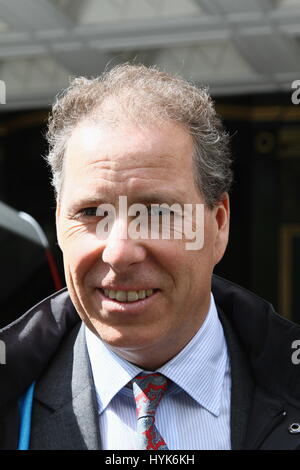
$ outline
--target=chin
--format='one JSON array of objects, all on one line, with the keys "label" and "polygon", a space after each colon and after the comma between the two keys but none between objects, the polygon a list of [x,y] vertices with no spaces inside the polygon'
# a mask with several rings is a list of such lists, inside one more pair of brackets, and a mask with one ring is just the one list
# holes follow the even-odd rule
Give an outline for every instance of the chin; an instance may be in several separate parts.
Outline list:
[{"label": "chin", "polygon": [[93,325],[99,337],[109,346],[114,349],[119,350],[126,350],[130,351],[146,349],[154,344],[155,338],[152,333],[149,337],[149,328],[145,328],[137,330],[137,328],[124,327],[120,327],[104,326],[99,324],[93,324]]}]

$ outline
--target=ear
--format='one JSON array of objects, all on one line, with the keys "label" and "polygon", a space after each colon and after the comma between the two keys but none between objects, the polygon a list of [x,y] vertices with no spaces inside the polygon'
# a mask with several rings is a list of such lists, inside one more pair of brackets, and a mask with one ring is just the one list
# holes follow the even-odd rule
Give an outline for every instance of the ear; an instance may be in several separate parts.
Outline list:
[{"label": "ear", "polygon": [[58,244],[60,248],[61,249],[60,232],[60,205],[58,201],[57,202],[56,211],[55,215],[56,221],[56,232],[57,236]]},{"label": "ear", "polygon": [[228,243],[229,233],[230,209],[230,204],[229,197],[228,193],[224,193],[220,201],[213,210],[216,230],[215,244],[214,251],[214,261],[215,265],[221,260],[225,252]]}]

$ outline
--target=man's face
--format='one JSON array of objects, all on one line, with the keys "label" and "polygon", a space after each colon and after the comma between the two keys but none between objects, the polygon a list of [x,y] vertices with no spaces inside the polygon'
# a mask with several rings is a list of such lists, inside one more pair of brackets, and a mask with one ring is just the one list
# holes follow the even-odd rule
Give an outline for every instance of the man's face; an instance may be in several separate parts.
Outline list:
[{"label": "man's face", "polygon": [[[115,128],[100,124],[85,122],[75,129],[68,143],[65,159],[63,188],[57,210],[57,230],[59,243],[63,252],[66,280],[71,298],[82,320],[115,351],[130,361],[150,370],[159,367],[183,348],[200,327],[209,308],[212,270],[214,266],[222,257],[227,243],[229,210],[226,196],[214,210],[205,209],[204,246],[199,250],[187,250],[185,239],[131,239],[118,236],[118,230],[113,230],[115,236],[101,239],[96,229],[100,218],[94,214],[101,203],[112,203],[117,209],[120,196],[127,196],[128,207],[134,203],[159,203],[200,204],[204,202],[194,184],[192,155],[193,149],[192,138],[182,126],[171,122],[155,126],[139,127],[126,123]],[[123,292],[134,291],[132,299],[136,298],[135,292],[153,290],[153,294],[148,297],[130,302],[108,298],[104,289],[119,292],[118,299],[124,299]]]}]

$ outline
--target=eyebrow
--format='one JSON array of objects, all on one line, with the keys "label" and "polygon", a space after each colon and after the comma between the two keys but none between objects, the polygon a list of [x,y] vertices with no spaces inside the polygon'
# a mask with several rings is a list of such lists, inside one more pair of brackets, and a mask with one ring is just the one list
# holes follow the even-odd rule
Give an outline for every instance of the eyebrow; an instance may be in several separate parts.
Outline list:
[{"label": "eyebrow", "polygon": [[73,212],[80,209],[81,208],[94,207],[106,202],[108,203],[111,201],[107,200],[107,198],[100,195],[96,196],[97,195],[93,196],[90,195],[85,197],[84,195],[81,195],[69,201],[68,206],[67,204],[68,211]]},{"label": "eyebrow", "polygon": [[135,202],[159,204],[166,203],[170,205],[178,203],[180,204],[180,197],[175,197],[174,194],[164,193],[160,193],[156,192],[154,193],[150,193],[140,194],[135,197]]},{"label": "eyebrow", "polygon": [[[153,192],[153,193],[146,192],[148,193],[141,193],[133,197],[131,201],[128,201],[128,206],[135,203],[154,204],[161,204],[165,203],[170,206],[177,203],[182,204],[179,197],[175,197],[174,194]],[[108,203],[113,204],[112,200],[108,196],[108,195],[100,194],[98,195],[85,197],[82,195],[75,200],[70,203],[69,209],[73,210],[84,206],[87,207],[97,206],[104,203]],[[127,196],[127,194],[122,195]]]}]

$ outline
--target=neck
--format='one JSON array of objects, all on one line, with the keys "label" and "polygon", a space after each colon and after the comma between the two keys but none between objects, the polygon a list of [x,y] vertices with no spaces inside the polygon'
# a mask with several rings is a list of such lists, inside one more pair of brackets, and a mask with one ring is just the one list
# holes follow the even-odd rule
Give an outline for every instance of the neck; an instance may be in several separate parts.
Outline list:
[{"label": "neck", "polygon": [[195,335],[204,322],[208,312],[203,317],[202,315],[200,322],[198,323],[184,335],[182,330],[178,331],[177,335],[173,335],[169,340],[165,339],[163,340],[163,344],[153,344],[147,347],[143,346],[134,348],[128,348],[116,347],[109,345],[109,348],[121,357],[131,363],[139,367],[144,370],[151,371],[155,371],[179,354]]}]

